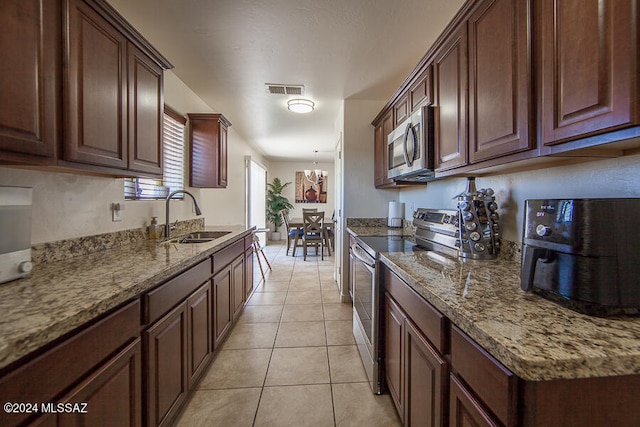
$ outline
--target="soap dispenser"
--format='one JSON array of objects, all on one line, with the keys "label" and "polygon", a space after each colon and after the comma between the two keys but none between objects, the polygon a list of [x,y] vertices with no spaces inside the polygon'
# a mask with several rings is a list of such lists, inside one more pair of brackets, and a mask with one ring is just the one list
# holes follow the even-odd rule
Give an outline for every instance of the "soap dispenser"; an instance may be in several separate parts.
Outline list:
[{"label": "soap dispenser", "polygon": [[159,229],[157,221],[157,217],[153,216],[150,224],[148,227],[148,233],[149,239],[158,239],[159,237]]}]

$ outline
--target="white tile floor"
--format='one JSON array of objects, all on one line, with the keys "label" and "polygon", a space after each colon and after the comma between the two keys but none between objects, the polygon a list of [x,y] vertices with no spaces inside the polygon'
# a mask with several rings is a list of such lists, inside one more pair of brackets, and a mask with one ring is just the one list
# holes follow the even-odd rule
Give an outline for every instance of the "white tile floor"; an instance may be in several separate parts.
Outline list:
[{"label": "white tile floor", "polygon": [[[264,250],[273,268],[264,283],[260,283],[233,329],[190,399],[177,422],[178,426],[188,427],[199,426],[314,426],[400,426],[399,420],[389,395],[375,396],[371,391],[352,334],[352,305],[340,303],[337,285],[333,278],[334,258],[309,256],[303,262],[302,251],[298,250],[295,258],[285,254],[286,246],[271,242]],[[261,280],[259,270],[255,269],[256,282]]]}]

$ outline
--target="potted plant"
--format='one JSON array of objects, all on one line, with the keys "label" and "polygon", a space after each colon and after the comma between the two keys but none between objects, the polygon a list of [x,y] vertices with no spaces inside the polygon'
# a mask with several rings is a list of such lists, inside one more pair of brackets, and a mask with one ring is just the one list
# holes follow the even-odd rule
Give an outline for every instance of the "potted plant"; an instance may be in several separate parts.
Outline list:
[{"label": "potted plant", "polygon": [[271,240],[280,240],[280,232],[278,231],[279,227],[283,225],[283,220],[280,211],[285,210],[288,212],[293,206],[286,197],[282,196],[282,191],[292,182],[282,183],[278,177],[274,177],[273,181],[267,184],[268,187],[266,200],[267,204],[267,220],[274,225],[274,229],[271,235]]}]

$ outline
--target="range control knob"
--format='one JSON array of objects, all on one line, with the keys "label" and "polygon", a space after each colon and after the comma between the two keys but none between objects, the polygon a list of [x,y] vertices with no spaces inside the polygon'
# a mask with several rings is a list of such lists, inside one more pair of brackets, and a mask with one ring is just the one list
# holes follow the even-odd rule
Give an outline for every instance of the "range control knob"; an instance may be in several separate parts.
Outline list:
[{"label": "range control knob", "polygon": [[498,208],[498,206],[496,202],[490,202],[488,205],[488,209],[491,211],[496,211]]},{"label": "range control knob", "polygon": [[481,238],[482,237],[481,234],[475,231],[469,234],[469,238],[474,241],[479,241]]},{"label": "range control knob", "polygon": [[31,272],[33,267],[33,263],[30,261],[24,261],[20,263],[18,267],[18,271],[21,273],[27,273]]},{"label": "range control knob", "polygon": [[541,237],[548,236],[552,233],[552,229],[550,227],[543,224],[541,224],[536,227],[536,234]]},{"label": "range control knob", "polygon": [[463,216],[464,221],[472,221],[474,217],[472,212],[465,212],[464,211]]},{"label": "range control knob", "polygon": [[469,202],[465,201],[460,203],[460,209],[464,211],[469,211],[471,206]]}]

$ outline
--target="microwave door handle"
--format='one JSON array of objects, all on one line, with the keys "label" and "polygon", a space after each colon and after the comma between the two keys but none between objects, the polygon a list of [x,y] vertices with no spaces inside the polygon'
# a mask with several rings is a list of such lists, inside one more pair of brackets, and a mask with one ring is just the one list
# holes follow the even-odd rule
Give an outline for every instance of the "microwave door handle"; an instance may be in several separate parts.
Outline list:
[{"label": "microwave door handle", "polygon": [[[405,129],[403,144],[403,151],[405,162],[407,166],[407,167],[411,167],[414,159],[412,158],[415,154],[415,149],[413,154],[410,160],[408,150],[408,138],[410,133],[414,135],[413,128],[412,130],[413,126],[410,122]],[[415,144],[415,138],[413,138],[413,144]]]}]

